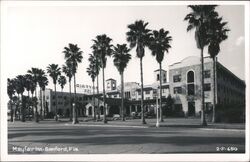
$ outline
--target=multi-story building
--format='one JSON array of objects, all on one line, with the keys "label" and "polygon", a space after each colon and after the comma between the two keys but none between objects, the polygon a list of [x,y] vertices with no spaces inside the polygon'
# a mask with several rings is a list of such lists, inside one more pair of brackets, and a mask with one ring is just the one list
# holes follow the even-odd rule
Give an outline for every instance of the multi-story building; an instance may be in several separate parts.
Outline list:
[{"label": "multi-story building", "polygon": [[[175,107],[179,109],[183,110],[186,116],[195,116],[200,115],[201,107],[201,72],[200,57],[191,56],[184,59],[180,62],[173,64],[169,66],[169,77],[170,93],[175,101]],[[216,62],[216,83],[214,86],[212,73],[213,67],[213,63],[211,58],[205,56],[204,61],[204,86],[205,106],[206,110],[210,110],[213,107],[211,106],[214,95],[212,88],[213,86],[217,87],[215,95],[217,103],[223,105],[228,104],[232,104],[236,102],[240,104],[245,104],[245,83],[222,65],[218,62]]]},{"label": "multi-story building", "polygon": [[[154,71],[154,77],[155,81],[149,85],[144,85],[143,91],[144,95],[144,102],[146,111],[152,111],[156,112],[156,99],[159,98],[159,81],[162,77],[162,95],[163,106],[167,104],[167,98],[170,94],[174,102],[173,108],[184,113],[185,116],[199,116],[201,109],[201,72],[200,57],[191,56],[184,59],[180,62],[175,63],[169,66],[169,82],[167,82],[167,71],[162,70],[160,78],[160,69]],[[222,105],[239,104],[244,105],[245,101],[245,83],[217,61],[216,66],[216,84],[213,86],[213,74],[212,76],[213,63],[211,58],[205,56],[204,61],[204,83],[205,105],[206,109],[208,110],[212,108],[213,92],[211,87],[216,86],[216,103]],[[133,112],[140,112],[141,110],[140,104],[141,94],[141,88],[139,83],[133,82],[124,82],[124,92],[126,113],[129,115]],[[116,80],[111,78],[106,81],[106,88],[107,108],[106,113],[111,115],[119,112],[120,108],[121,88],[116,84]],[[100,94],[95,96],[95,101],[91,93],[77,93],[78,109],[80,115],[93,115],[94,111],[93,107],[94,103],[96,108],[99,101],[101,116],[103,112],[102,91]],[[68,115],[70,110],[69,93],[63,92],[57,92],[57,97],[58,113],[60,113]],[[49,112],[55,111],[55,93],[51,90],[45,90],[45,98]]]}]

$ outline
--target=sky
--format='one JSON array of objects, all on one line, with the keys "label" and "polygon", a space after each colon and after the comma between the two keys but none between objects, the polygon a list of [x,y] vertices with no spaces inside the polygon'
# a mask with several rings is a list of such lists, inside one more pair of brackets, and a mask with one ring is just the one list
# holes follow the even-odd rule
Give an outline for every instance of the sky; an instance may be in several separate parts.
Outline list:
[{"label": "sky", "polygon": [[[155,30],[162,28],[169,31],[173,39],[171,43],[172,48],[166,53],[162,65],[164,70],[168,70],[168,66],[189,56],[200,56],[200,50],[197,49],[194,37],[194,31],[188,32],[186,30],[188,23],[182,19],[191,11],[186,5],[165,5],[143,6],[143,4],[138,6],[45,6],[47,5],[39,6],[14,6],[8,7],[7,11],[5,24],[7,29],[5,34],[4,43],[5,50],[2,54],[2,69],[8,78],[13,78],[20,74],[25,74],[32,67],[40,68],[46,70],[47,65],[53,63],[61,65],[65,62],[63,52],[63,48],[70,43],[77,44],[83,52],[83,61],[78,67],[76,78],[78,83],[92,85],[91,78],[87,75],[86,70],[88,66],[88,57],[91,52],[92,41],[98,34],[105,34],[112,39],[112,44],[121,44],[126,43],[126,33],[128,30],[127,26],[133,23],[137,20],[143,20],[149,23],[148,28]],[[217,59],[226,67],[241,79],[245,79],[245,55],[244,50],[245,46],[244,19],[244,6],[236,5],[219,5],[216,9],[223,20],[228,22],[228,27],[230,31],[228,34],[228,39],[221,44],[221,51]],[[132,58],[124,72],[124,82],[136,82],[140,83],[140,68],[139,59],[136,57],[135,48],[130,51]],[[149,50],[147,48],[143,60],[144,84],[151,84],[154,80],[153,72],[159,66]],[[116,79],[119,85],[120,81],[120,76],[113,64],[113,58],[108,58],[107,66],[105,70],[105,79],[112,78]],[[49,77],[49,88],[53,88],[52,81]],[[207,56],[207,48],[204,49],[205,56]],[[68,85],[66,85],[64,90],[68,91]],[[100,74],[100,89],[102,79]]]}]

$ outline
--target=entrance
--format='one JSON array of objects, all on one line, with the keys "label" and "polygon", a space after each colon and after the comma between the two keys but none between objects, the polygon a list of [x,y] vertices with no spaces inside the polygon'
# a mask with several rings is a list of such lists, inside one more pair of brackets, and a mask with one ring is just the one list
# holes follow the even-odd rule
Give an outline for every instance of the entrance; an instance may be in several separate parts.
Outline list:
[{"label": "entrance", "polygon": [[110,106],[109,113],[112,117],[113,114],[120,114],[120,108],[117,106]]},{"label": "entrance", "polygon": [[195,116],[195,102],[188,102],[188,116]]},{"label": "entrance", "polygon": [[91,116],[92,114],[92,107],[89,107],[88,111],[88,115]]}]

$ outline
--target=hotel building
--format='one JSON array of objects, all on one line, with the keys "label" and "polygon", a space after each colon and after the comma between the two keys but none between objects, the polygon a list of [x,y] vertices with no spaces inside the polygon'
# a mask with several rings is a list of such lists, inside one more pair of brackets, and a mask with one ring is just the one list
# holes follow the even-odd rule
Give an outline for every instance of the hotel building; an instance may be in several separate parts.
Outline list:
[{"label": "hotel building", "polygon": [[[184,116],[200,116],[201,108],[201,71],[200,58],[195,56],[191,56],[169,66],[169,72],[162,70],[162,77],[160,77],[160,70],[154,70],[154,78],[155,82],[150,85],[144,85],[144,96],[145,112],[153,111],[156,114],[156,100],[159,93],[159,79],[162,78],[162,97],[163,107],[167,104],[168,100],[167,99],[170,95],[173,101],[172,109],[182,112]],[[245,105],[245,82],[240,79],[220,63],[216,61],[216,82],[213,86],[213,74],[212,76],[213,64],[212,59],[208,57],[204,57],[204,83],[205,107],[207,111],[211,111],[212,107],[213,94],[212,87],[216,86],[216,105],[231,105],[235,104],[240,105]],[[126,114],[130,116],[132,112],[140,112],[141,110],[140,104],[141,94],[140,84],[135,82],[124,82],[124,90]],[[96,95],[94,102],[90,91],[85,91],[86,93],[77,93],[78,107],[78,114],[80,115],[93,116],[94,112],[93,105],[97,106],[99,100],[100,113],[103,114],[103,107],[102,94]],[[107,115],[119,114],[120,110],[120,85],[118,87],[115,79],[111,78],[106,81]],[[66,92],[57,92],[57,97],[58,113],[68,116],[70,108],[70,95]],[[47,88],[44,95],[48,112],[55,112],[55,93]],[[169,82],[167,82],[167,75],[169,77]]]}]

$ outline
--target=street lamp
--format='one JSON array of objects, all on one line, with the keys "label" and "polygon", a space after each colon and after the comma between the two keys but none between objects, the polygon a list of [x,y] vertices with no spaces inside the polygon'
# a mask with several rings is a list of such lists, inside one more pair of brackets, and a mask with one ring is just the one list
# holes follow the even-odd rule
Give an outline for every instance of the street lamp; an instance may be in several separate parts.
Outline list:
[{"label": "street lamp", "polygon": [[73,120],[72,124],[73,124],[77,123],[75,121],[76,116],[75,107],[75,103],[74,102],[72,103],[73,109]]}]

